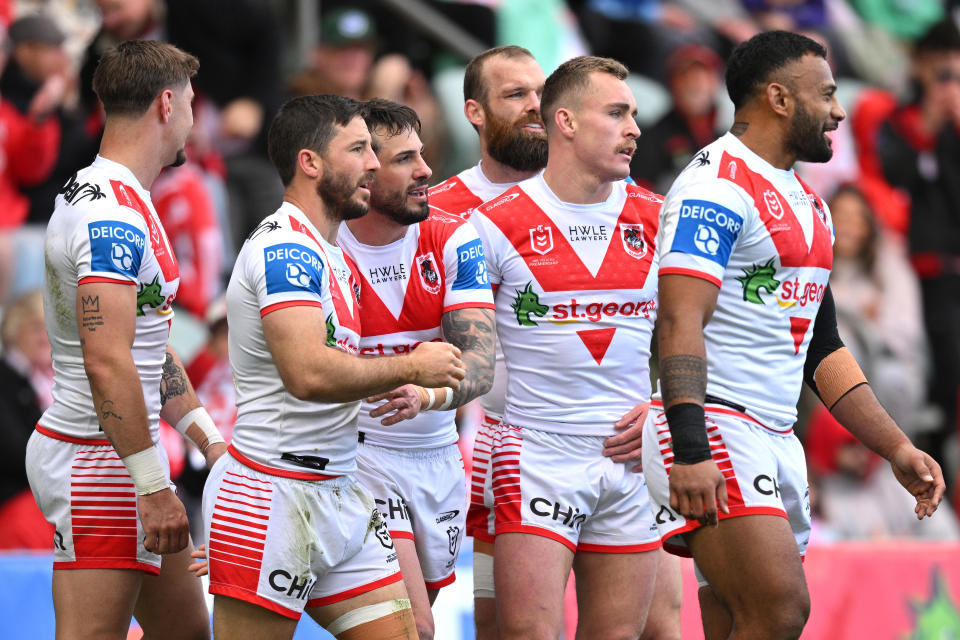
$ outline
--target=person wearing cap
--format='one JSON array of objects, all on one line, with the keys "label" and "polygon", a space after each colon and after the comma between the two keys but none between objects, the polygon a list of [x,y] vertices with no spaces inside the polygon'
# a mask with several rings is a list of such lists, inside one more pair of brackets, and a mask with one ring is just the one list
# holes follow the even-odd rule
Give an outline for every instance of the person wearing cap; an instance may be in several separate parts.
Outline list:
[{"label": "person wearing cap", "polygon": [[722,66],[720,58],[708,47],[698,44],[680,46],[667,60],[668,87],[672,97],[673,106],[661,119],[643,133],[637,142],[637,151],[631,163],[631,177],[659,193],[665,193],[676,176],[689,162],[697,151],[716,139],[718,122],[716,100]]},{"label": "person wearing cap", "polygon": [[62,102],[66,93],[65,59],[61,45],[65,36],[50,18],[38,14],[17,19],[0,39],[4,41],[0,58],[0,67],[3,71],[0,81],[0,122],[6,131],[2,146],[7,160],[0,174],[0,230],[18,227],[26,220],[30,206],[27,197],[20,191],[23,187],[40,183],[50,175],[58,156],[61,129],[56,118],[50,117]]},{"label": "person wearing cap", "polygon": [[310,67],[295,76],[291,82],[291,93],[296,96],[323,93],[331,93],[358,99],[363,98],[368,78],[372,69],[377,46],[376,26],[369,14],[359,8],[329,10],[323,14],[320,27],[320,39],[310,58]]}]

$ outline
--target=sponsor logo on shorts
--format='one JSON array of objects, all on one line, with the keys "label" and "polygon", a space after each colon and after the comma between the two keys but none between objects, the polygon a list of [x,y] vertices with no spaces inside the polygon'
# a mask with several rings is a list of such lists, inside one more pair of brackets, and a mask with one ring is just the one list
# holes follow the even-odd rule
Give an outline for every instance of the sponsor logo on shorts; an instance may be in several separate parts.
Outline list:
[{"label": "sponsor logo on shorts", "polygon": [[375,507],[372,511],[370,520],[368,526],[368,534],[371,529],[382,546],[387,549],[394,549],[394,544],[385,521],[379,510]]},{"label": "sponsor logo on shorts", "polygon": [[682,201],[679,214],[679,219],[671,250],[692,255],[704,257],[722,266],[726,266],[733,244],[743,227],[743,218],[737,213],[720,204],[708,201],[691,199]]},{"label": "sponsor logo on shorts", "polygon": [[766,475],[762,474],[755,477],[753,481],[754,488],[761,494],[770,496],[771,495],[780,498],[781,494],[781,490],[776,480]]},{"label": "sponsor logo on shorts", "polygon": [[655,522],[658,524],[664,524],[668,521],[673,522],[677,521],[677,516],[667,505],[663,505],[657,513],[655,517]]},{"label": "sponsor logo on shorts", "polygon": [[450,555],[456,557],[458,553],[461,540],[461,528],[458,526],[451,526],[447,528],[448,542],[448,548]]},{"label": "sponsor logo on shorts", "polygon": [[458,510],[452,510],[450,511],[443,512],[437,516],[436,521],[437,524],[450,520],[456,517],[461,512]]},{"label": "sponsor logo on shorts", "polygon": [[59,530],[55,530],[54,537],[54,542],[55,548],[61,551],[65,551],[66,547],[64,543],[64,536]]},{"label": "sponsor logo on shorts", "polygon": [[579,530],[586,517],[586,513],[580,513],[579,509],[571,506],[566,506],[542,497],[537,497],[530,500],[529,506],[532,513],[538,516],[549,517],[553,520],[557,521],[573,530]]},{"label": "sponsor logo on shorts", "polygon": [[477,238],[461,245],[457,249],[458,262],[457,277],[452,286],[453,290],[484,289],[489,288],[489,282],[484,251],[481,240]]},{"label": "sponsor logo on shorts", "polygon": [[390,519],[410,520],[409,510],[406,502],[402,499],[388,498],[386,501],[378,498],[375,501],[379,508],[383,518]]},{"label": "sponsor logo on shorts", "polygon": [[285,570],[279,569],[271,572],[268,577],[268,581],[271,587],[276,591],[284,593],[289,597],[294,597],[298,600],[306,600],[316,579],[308,574],[301,576],[296,576]]},{"label": "sponsor logo on shorts", "polygon": [[145,247],[145,234],[135,226],[118,221],[101,221],[88,223],[88,232],[91,254],[91,270],[95,272],[112,272],[136,278],[139,271]]}]

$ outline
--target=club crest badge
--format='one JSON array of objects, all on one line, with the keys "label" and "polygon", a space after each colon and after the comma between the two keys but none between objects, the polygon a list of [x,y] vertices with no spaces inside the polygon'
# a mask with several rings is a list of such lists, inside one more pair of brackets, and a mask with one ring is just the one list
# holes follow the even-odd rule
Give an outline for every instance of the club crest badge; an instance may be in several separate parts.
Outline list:
[{"label": "club crest badge", "polygon": [[433,252],[430,252],[416,256],[415,260],[421,283],[425,290],[432,294],[436,294],[440,293],[441,287],[441,282]]},{"label": "club crest badge", "polygon": [[644,239],[643,234],[643,224],[621,224],[621,241],[626,252],[631,256],[638,259],[643,258],[647,253],[647,243]]}]

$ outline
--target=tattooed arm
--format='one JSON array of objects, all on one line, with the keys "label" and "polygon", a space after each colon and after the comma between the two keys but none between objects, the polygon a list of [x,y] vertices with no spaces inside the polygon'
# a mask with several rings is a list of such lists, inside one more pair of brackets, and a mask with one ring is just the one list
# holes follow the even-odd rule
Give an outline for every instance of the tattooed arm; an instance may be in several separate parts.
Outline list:
[{"label": "tattooed arm", "polygon": [[711,458],[704,420],[703,408],[707,379],[707,368],[703,330],[715,309],[719,288],[706,280],[682,275],[662,275],[659,280],[658,342],[661,392],[673,441],[675,458],[669,479],[671,507],[686,518],[698,520],[702,524],[717,524],[718,508],[726,512],[726,492],[723,476]]},{"label": "tattooed arm", "polygon": [[493,384],[495,352],[495,324],[493,309],[463,308],[450,311],[442,315],[442,331],[446,341],[458,347],[461,351],[466,373],[458,391],[454,392],[451,408],[459,407],[488,392]]},{"label": "tattooed arm", "polygon": [[85,283],[78,286],[76,304],[77,321],[85,369],[90,385],[96,412],[102,429],[122,458],[153,446],[149,431],[146,409],[142,388],[131,351],[135,332],[137,287],[112,283]]},{"label": "tattooed arm", "polygon": [[[172,426],[176,426],[188,413],[202,406],[176,352],[168,345],[162,370],[160,389],[161,404],[160,417]],[[208,468],[226,451],[226,443],[208,444],[208,435],[201,426],[194,421],[186,426],[183,434],[205,455]],[[201,412],[208,423],[208,429],[212,431],[216,428],[205,412]]]}]

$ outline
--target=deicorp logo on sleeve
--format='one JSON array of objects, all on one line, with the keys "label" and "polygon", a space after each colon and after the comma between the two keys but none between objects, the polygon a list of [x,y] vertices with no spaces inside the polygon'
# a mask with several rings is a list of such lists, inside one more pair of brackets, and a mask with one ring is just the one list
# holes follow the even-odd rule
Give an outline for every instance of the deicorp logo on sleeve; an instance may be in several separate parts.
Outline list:
[{"label": "deicorp logo on sleeve", "polygon": [[321,285],[324,272],[324,264],[317,253],[310,249],[296,243],[285,243],[264,248],[265,275],[267,294],[308,291],[322,297],[322,289]]},{"label": "deicorp logo on sleeve", "polygon": [[489,279],[487,271],[484,251],[481,239],[475,239],[461,245],[457,248],[458,264],[457,277],[452,286],[452,290],[477,289],[489,288]]},{"label": "deicorp logo on sleeve", "polygon": [[671,250],[683,253],[705,257],[723,266],[727,263],[733,244],[743,227],[743,218],[737,213],[719,204],[703,200],[683,200],[680,207],[679,219]]},{"label": "deicorp logo on sleeve", "polygon": [[88,223],[88,227],[91,255],[91,270],[95,272],[110,272],[124,275],[136,279],[139,272],[145,246],[145,234],[135,226],[117,221],[109,220]]}]

